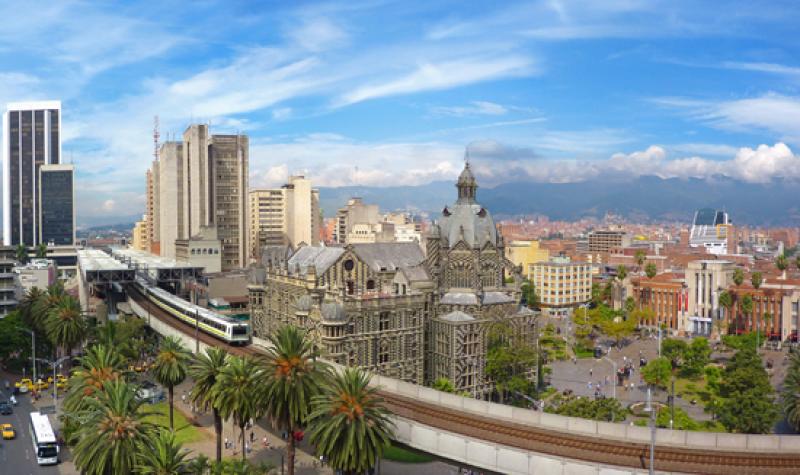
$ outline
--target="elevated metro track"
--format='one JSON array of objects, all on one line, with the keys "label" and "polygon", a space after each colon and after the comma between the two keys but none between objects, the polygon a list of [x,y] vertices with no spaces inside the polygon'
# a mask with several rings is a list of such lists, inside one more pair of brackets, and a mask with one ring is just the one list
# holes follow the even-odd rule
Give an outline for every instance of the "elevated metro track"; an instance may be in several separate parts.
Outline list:
[{"label": "elevated metro track", "polygon": [[[532,452],[561,458],[642,470],[649,467],[649,448],[648,444],[561,431],[498,419],[452,408],[427,401],[420,401],[382,389],[380,393],[391,411],[399,417],[426,426],[471,438]],[[659,471],[708,474],[767,475],[800,474],[800,453],[791,451],[774,451],[718,450],[658,445],[655,454],[655,467]],[[158,307],[151,304],[145,296],[131,288],[128,295],[142,307],[148,309],[151,316],[192,338],[195,334],[195,328],[171,317]],[[262,352],[255,346],[237,347],[228,345],[200,332],[199,339],[207,345],[223,347],[232,354],[256,356]]]}]

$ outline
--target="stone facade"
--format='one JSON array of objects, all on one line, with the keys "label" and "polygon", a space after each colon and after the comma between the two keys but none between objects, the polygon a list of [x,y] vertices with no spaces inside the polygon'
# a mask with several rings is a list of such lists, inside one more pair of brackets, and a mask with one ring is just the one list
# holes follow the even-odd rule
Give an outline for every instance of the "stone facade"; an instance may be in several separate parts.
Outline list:
[{"label": "stone facade", "polygon": [[488,331],[494,323],[503,322],[512,326],[517,334],[533,344],[535,340],[535,313],[519,308],[520,294],[518,286],[505,284],[504,278],[513,273],[520,283],[519,269],[506,259],[502,240],[488,211],[475,202],[476,183],[468,164],[458,181],[459,200],[445,211],[426,241],[427,257],[416,242],[354,243],[341,247],[305,246],[293,251],[289,246],[268,246],[263,249],[259,264],[251,268],[249,296],[254,335],[263,337],[277,326],[289,323],[306,328],[323,356],[338,363],[356,366],[418,384],[431,383],[440,377],[449,378],[458,392],[468,392],[477,398],[489,398],[494,384],[484,375]]}]

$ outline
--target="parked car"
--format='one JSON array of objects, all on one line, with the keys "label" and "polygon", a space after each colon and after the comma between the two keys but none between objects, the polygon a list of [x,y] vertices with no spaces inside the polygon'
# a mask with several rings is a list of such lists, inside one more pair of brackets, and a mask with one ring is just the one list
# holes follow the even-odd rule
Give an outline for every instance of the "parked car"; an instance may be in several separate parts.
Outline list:
[{"label": "parked car", "polygon": [[0,401],[0,414],[3,415],[11,415],[13,412],[12,406],[10,402],[6,401]]}]

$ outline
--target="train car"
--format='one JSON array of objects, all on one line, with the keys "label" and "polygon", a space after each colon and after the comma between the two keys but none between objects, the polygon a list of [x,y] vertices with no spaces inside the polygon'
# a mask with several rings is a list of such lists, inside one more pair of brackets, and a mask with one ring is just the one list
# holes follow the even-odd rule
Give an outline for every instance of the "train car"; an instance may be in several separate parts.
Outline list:
[{"label": "train car", "polygon": [[202,307],[193,304],[157,287],[151,286],[137,279],[136,285],[139,290],[147,295],[152,302],[173,316],[192,326],[197,325],[199,330],[233,345],[248,345],[251,340],[251,329],[248,323],[224,316]]}]

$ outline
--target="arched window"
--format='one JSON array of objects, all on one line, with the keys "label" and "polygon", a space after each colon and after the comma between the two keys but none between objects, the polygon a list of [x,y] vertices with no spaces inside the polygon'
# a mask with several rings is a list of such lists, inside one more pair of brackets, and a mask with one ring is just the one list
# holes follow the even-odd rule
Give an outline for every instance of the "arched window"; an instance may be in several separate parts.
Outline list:
[{"label": "arched window", "polygon": [[373,279],[369,279],[366,283],[366,289],[369,290],[374,290],[375,288],[375,282]]}]

